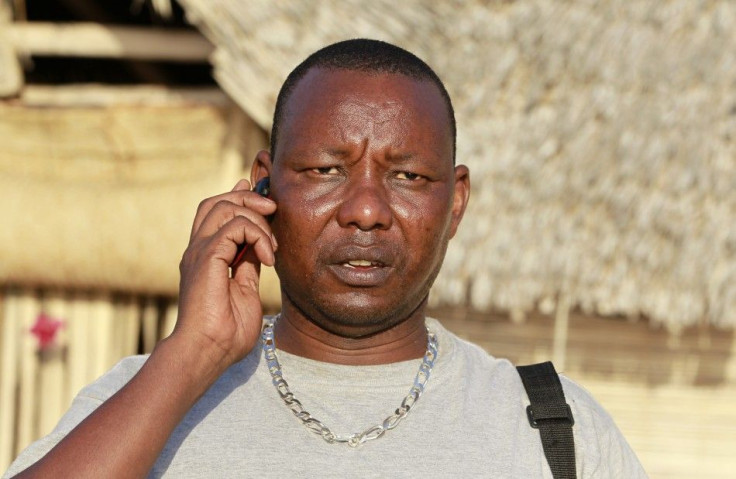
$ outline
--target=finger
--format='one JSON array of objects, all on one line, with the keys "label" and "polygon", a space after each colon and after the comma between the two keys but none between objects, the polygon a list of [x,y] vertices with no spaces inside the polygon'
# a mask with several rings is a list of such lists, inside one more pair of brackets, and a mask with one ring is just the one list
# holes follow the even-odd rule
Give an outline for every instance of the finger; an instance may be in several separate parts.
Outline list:
[{"label": "finger", "polygon": [[232,277],[239,285],[259,285],[260,281],[261,262],[258,259],[253,249],[249,249],[244,252],[243,259],[232,266]]},{"label": "finger", "polygon": [[199,237],[202,238],[213,235],[227,223],[239,215],[248,218],[249,220],[263,229],[266,234],[272,235],[271,229],[270,225],[264,216],[248,208],[234,204],[228,201],[220,201],[213,207],[202,221],[192,239]]},{"label": "finger", "polygon": [[217,204],[224,201],[253,210],[262,216],[267,216],[273,214],[276,209],[275,201],[263,197],[254,192],[247,190],[239,190],[222,194],[202,200],[199,205],[194,219],[190,236],[190,240],[195,236],[200,228],[203,221]]},{"label": "finger", "polygon": [[223,260],[229,265],[233,263],[239,244],[246,244],[259,262],[271,266],[275,263],[275,257],[271,234],[267,233],[259,226],[243,216],[237,216],[228,222],[213,235],[210,240],[215,258]]},{"label": "finger", "polygon": [[250,182],[246,179],[245,180],[244,178],[239,180],[231,191],[237,191],[244,190],[248,191],[252,189]]}]

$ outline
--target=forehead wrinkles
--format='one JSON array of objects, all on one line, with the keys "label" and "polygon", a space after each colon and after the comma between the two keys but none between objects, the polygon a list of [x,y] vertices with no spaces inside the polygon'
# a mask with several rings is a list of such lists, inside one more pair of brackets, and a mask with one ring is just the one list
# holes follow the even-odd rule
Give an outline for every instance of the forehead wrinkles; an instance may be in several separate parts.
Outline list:
[{"label": "forehead wrinkles", "polygon": [[374,139],[380,139],[391,133],[395,132],[398,125],[404,117],[402,105],[398,101],[388,100],[380,103],[357,99],[347,99],[339,104],[336,109],[336,123],[333,127],[339,130],[339,136],[346,141],[357,140],[362,141],[365,136],[370,136]]},{"label": "forehead wrinkles", "polygon": [[337,109],[339,114],[350,116],[354,116],[358,118],[362,121],[380,124],[390,121],[398,117],[401,111],[401,106],[398,102],[390,100],[380,104],[354,99],[350,99],[341,103]]}]

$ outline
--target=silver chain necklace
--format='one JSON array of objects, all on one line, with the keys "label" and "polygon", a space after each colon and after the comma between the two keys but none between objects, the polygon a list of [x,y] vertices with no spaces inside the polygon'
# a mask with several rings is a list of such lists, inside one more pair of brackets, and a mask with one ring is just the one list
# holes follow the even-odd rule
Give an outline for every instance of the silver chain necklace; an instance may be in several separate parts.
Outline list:
[{"label": "silver chain necklace", "polygon": [[370,427],[362,432],[344,436],[333,433],[328,427],[305,410],[301,403],[290,390],[288,384],[283,377],[281,367],[276,356],[273,325],[274,321],[266,320],[262,330],[262,345],[266,362],[274,385],[285,404],[307,429],[320,436],[328,443],[346,443],[350,446],[355,448],[368,441],[378,439],[387,431],[394,429],[408,414],[423,392],[428,381],[438,353],[438,344],[435,334],[428,331],[428,339],[427,350],[407,396],[403,399],[400,406],[380,424]]}]

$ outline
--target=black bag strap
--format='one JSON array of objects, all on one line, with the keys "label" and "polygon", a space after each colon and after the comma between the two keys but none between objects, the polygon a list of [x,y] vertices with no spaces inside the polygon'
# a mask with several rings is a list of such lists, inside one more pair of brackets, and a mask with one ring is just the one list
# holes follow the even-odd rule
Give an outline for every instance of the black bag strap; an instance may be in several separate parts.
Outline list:
[{"label": "black bag strap", "polygon": [[545,455],[553,475],[554,479],[576,479],[574,442],[572,428],[574,421],[571,409],[566,402],[559,377],[552,363],[547,362],[517,367],[531,404],[527,409],[527,416],[531,426],[539,430]]}]

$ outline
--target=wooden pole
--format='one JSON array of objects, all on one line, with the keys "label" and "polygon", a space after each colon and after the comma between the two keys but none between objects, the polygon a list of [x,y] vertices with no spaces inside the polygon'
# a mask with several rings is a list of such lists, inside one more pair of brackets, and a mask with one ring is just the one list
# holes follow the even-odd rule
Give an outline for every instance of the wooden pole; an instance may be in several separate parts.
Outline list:
[{"label": "wooden pole", "polygon": [[87,346],[89,342],[91,316],[90,311],[90,300],[88,295],[77,293],[73,299],[71,309],[68,325],[68,381],[65,396],[68,404],[70,404],[76,395],[87,383],[89,379],[87,372],[87,363],[89,362]]},{"label": "wooden pole", "polygon": [[38,394],[37,382],[39,368],[38,341],[29,333],[40,311],[40,302],[38,296],[33,290],[25,289],[19,292],[18,296],[14,299],[17,303],[15,313],[20,329],[20,339],[21,363],[19,387],[19,397],[22,398],[19,402],[17,410],[17,424],[16,455],[34,440],[38,438],[38,412],[37,408]]},{"label": "wooden pole", "polygon": [[106,107],[120,105],[166,106],[167,107],[185,105],[210,105],[224,108],[231,105],[226,95],[216,87],[202,87],[190,88],[168,87],[153,85],[130,85],[120,86],[83,83],[68,85],[27,85],[19,96],[23,106],[40,107]]},{"label": "wooden pole", "polygon": [[88,382],[98,378],[106,372],[110,367],[108,353],[111,347],[114,317],[114,309],[111,295],[106,293],[96,293],[92,303],[92,317],[88,323],[90,330],[90,334],[88,338],[88,362],[87,366]]},{"label": "wooden pole", "polygon": [[144,60],[156,60],[174,62],[206,62],[213,50],[212,44],[195,31],[154,28],[113,26],[90,23],[69,23],[61,24],[40,22],[14,23],[8,26],[7,36],[17,53],[30,55],[113,58]]},{"label": "wooden pole", "polygon": [[[49,434],[53,429],[69,405],[65,394],[66,370],[63,351],[66,345],[65,325],[58,333],[53,345],[47,350],[41,353],[42,360],[39,365],[38,412],[38,435],[43,436]],[[45,299],[42,311],[55,319],[61,320],[68,325],[69,301],[65,294],[61,291],[53,291]]]},{"label": "wooden pole", "polygon": [[5,33],[9,28],[11,16],[8,5],[4,2],[0,1],[0,98],[4,97],[13,96],[20,92],[23,84],[23,76],[22,69],[11,41]]},{"label": "wooden pole", "polygon": [[169,336],[173,332],[178,316],[178,303],[172,303],[167,306],[164,317],[163,322],[161,334],[160,338],[163,339]]},{"label": "wooden pole", "polygon": [[555,366],[558,371],[564,371],[565,367],[567,347],[567,340],[569,325],[570,300],[567,294],[560,293],[558,300],[554,326],[553,343],[553,348],[552,355]]},{"label": "wooden pole", "polygon": [[2,373],[0,377],[0,471],[6,470],[15,456],[14,446],[15,432],[15,414],[17,409],[16,392],[16,387],[18,379],[19,339],[19,319],[17,311],[17,301],[9,295],[6,289],[0,295],[0,369]]},{"label": "wooden pole", "polygon": [[147,298],[142,310],[141,324],[143,341],[143,353],[147,354],[152,352],[155,345],[158,340],[158,311],[155,302],[152,298]]}]

